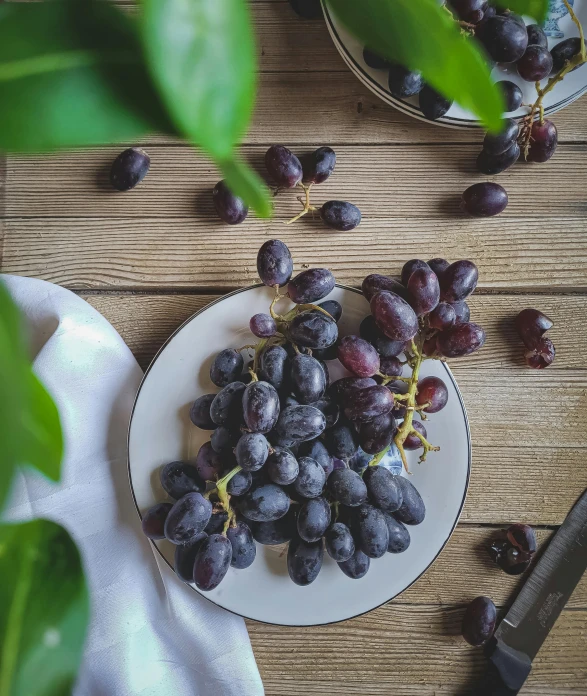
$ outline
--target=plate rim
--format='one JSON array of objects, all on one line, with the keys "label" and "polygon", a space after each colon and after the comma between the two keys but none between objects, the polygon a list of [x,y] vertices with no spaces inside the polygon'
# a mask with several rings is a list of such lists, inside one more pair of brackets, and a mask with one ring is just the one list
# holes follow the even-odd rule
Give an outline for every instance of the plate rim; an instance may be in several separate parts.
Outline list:
[{"label": "plate rim", "polygon": [[[426,123],[431,123],[441,127],[468,130],[484,129],[479,119],[466,119],[444,116],[436,120],[431,120],[424,117],[416,106],[406,101],[394,97],[381,86],[353,57],[340,37],[331,15],[327,0],[321,0],[326,25],[332,41],[349,69],[366,87],[382,101],[408,116]],[[544,113],[548,116],[552,115],[573,103],[587,92],[587,82],[583,87],[567,97],[545,108]],[[507,117],[519,123],[525,115]]]},{"label": "plate rim", "polygon": [[[452,372],[446,362],[442,361],[443,366],[456,391],[463,416],[467,435],[467,474],[461,502],[453,524],[446,538],[437,552],[420,574],[401,590],[384,601],[366,610],[350,616],[330,621],[306,624],[283,623],[269,621],[245,615],[223,606],[199,590],[190,583],[183,583],[198,595],[221,609],[244,619],[268,625],[283,626],[298,628],[330,625],[352,620],[369,613],[387,604],[402,594],[421,578],[435,562],[446,547],[454,532],[459,522],[466,500],[470,483],[472,466],[472,444],[469,420],[462,394]],[[132,425],[136,407],[144,384],[151,370],[162,353],[173,338],[191,322],[208,309],[228,298],[250,290],[265,287],[263,283],[257,283],[251,286],[237,289],[221,296],[198,310],[184,321],[167,338],[152,359],[144,373],[138,388],[133,404],[129,420],[127,435],[127,472],[129,485],[135,509],[141,522],[142,516],[136,498],[132,481],[130,457],[130,438]],[[149,539],[151,545],[163,561],[175,575],[174,568],[153,540]],[[339,283],[335,283],[335,287],[363,296],[362,292],[354,287]]]}]

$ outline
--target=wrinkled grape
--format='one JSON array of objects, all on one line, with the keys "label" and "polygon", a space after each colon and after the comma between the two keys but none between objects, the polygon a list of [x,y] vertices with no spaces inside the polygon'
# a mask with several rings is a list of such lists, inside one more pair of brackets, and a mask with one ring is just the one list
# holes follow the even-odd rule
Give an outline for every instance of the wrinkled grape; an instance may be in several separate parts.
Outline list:
[{"label": "wrinkled grape", "polygon": [[555,355],[555,349],[551,340],[543,336],[539,341],[536,348],[526,351],[524,355],[526,363],[528,366],[534,369],[543,369],[549,366],[554,361]]},{"label": "wrinkled grape", "polygon": [[473,600],[468,606],[463,617],[462,630],[463,637],[471,646],[480,646],[487,642],[493,635],[495,629],[497,618],[497,611],[495,605],[492,600],[484,596],[480,596]]},{"label": "wrinkled grape", "polygon": [[306,347],[312,349],[322,349],[327,348],[335,343],[338,338],[338,329],[335,320],[325,314],[311,311],[298,314],[288,325],[288,334],[290,339],[299,347]]},{"label": "wrinkled grape", "polygon": [[256,471],[262,468],[266,461],[269,455],[269,444],[266,438],[260,433],[246,433],[241,436],[236,446],[235,452],[236,460],[239,466],[246,471]]},{"label": "wrinkled grape", "polygon": [[287,407],[281,412],[275,428],[275,433],[278,437],[296,442],[302,442],[308,440],[312,440],[319,436],[325,429],[326,425],[326,420],[321,411],[314,407],[307,405]]},{"label": "wrinkled grape", "polygon": [[238,381],[243,370],[244,362],[242,355],[237,351],[233,349],[225,349],[216,356],[210,368],[210,379],[217,387],[225,387],[230,383]]},{"label": "wrinkled grape", "polygon": [[556,126],[552,121],[545,119],[543,123],[536,121],[532,124],[530,146],[526,161],[533,162],[545,162],[553,156],[557,147],[558,137]]},{"label": "wrinkled grape", "polygon": [[303,181],[307,184],[320,184],[327,180],[334,170],[336,163],[336,154],[332,148],[328,147],[321,147],[313,152],[301,158],[303,173]]},{"label": "wrinkled grape", "polygon": [[194,581],[198,589],[202,591],[210,591],[216,588],[224,578],[230,565],[232,557],[232,548],[231,543],[228,538],[220,534],[213,534],[204,540],[196,556],[194,567]]},{"label": "wrinkled grape", "polygon": [[300,507],[297,519],[297,528],[299,536],[306,542],[315,542],[321,539],[330,524],[331,518],[331,513],[329,504],[323,497],[316,497],[304,502]]},{"label": "wrinkled grape", "polygon": [[266,483],[254,487],[238,501],[237,506],[242,515],[250,520],[260,522],[267,522],[279,519],[287,513],[290,503],[288,496],[282,488],[272,483]]},{"label": "wrinkled grape", "polygon": [[316,461],[324,470],[326,478],[329,476],[333,469],[333,459],[323,442],[319,440],[306,442],[301,444],[299,451],[300,456],[308,457]]},{"label": "wrinkled grape", "polygon": [[395,518],[404,524],[411,525],[418,525],[424,520],[426,511],[424,503],[419,493],[413,484],[406,477],[398,476],[397,481],[402,493],[402,503],[399,509],[392,514]]},{"label": "wrinkled grape", "polygon": [[552,328],[553,324],[552,320],[540,311],[532,308],[526,308],[519,313],[515,320],[515,326],[518,333],[527,348],[532,349],[537,347],[541,338],[545,332]]},{"label": "wrinkled grape", "polygon": [[421,92],[424,85],[422,77],[420,73],[415,71],[411,71],[400,64],[392,63],[389,70],[388,86],[391,94],[398,99],[402,99],[416,95]]},{"label": "wrinkled grape", "polygon": [[289,358],[285,349],[281,346],[271,346],[264,350],[260,357],[258,375],[261,380],[269,383],[277,390],[281,389],[285,382],[289,373]]},{"label": "wrinkled grape", "polygon": [[176,500],[181,498],[188,493],[193,492],[204,493],[206,486],[205,482],[201,479],[195,466],[181,461],[175,461],[166,465],[161,469],[160,476],[160,481],[163,488],[170,496]]},{"label": "wrinkled grape", "polygon": [[362,217],[360,209],[356,206],[346,201],[331,200],[323,204],[320,210],[320,216],[324,223],[329,227],[338,231],[349,231],[354,229],[360,224]]},{"label": "wrinkled grape", "polygon": [[290,281],[288,285],[288,294],[291,300],[297,304],[314,303],[323,298],[331,292],[335,285],[335,280],[333,275],[328,269],[320,268],[313,268],[302,272]]},{"label": "wrinkled grape", "polygon": [[382,511],[370,504],[362,504],[358,509],[353,524],[353,529],[356,530],[356,540],[360,549],[370,558],[379,558],[386,553],[389,541],[389,535],[386,521]]},{"label": "wrinkled grape", "polygon": [[297,534],[296,518],[297,520],[296,506],[291,506],[286,515],[279,519],[268,522],[251,522],[250,526],[254,537],[255,541],[264,545],[276,545],[288,542]]},{"label": "wrinkled grape", "polygon": [[257,270],[261,280],[266,286],[273,287],[286,285],[290,279],[293,271],[293,261],[288,247],[281,240],[267,240],[260,248],[257,257]]},{"label": "wrinkled grape", "polygon": [[150,157],[145,151],[139,148],[128,148],[118,155],[111,166],[110,175],[110,182],[113,187],[120,191],[126,191],[132,189],[142,181],[148,173],[150,165]]},{"label": "wrinkled grape", "polygon": [[243,397],[242,404],[244,420],[249,430],[260,433],[268,433],[274,426],[279,416],[280,410],[279,396],[275,388],[267,382],[259,381],[251,382],[246,388]]},{"label": "wrinkled grape", "polygon": [[[414,450],[418,449],[422,447],[422,443],[420,439],[413,433],[409,433],[403,445],[405,450]],[[411,426],[425,438],[427,437],[427,433],[425,427],[421,422],[414,419]]]},{"label": "wrinkled grape", "polygon": [[352,421],[363,423],[383,414],[390,412],[394,404],[393,396],[387,387],[378,385],[378,386],[361,389],[355,391],[350,395],[345,407],[344,412],[347,418]]},{"label": "wrinkled grape", "polygon": [[355,551],[355,546],[353,537],[348,527],[344,524],[340,522],[336,522],[329,527],[325,534],[325,543],[326,549],[331,558],[339,563],[346,561],[352,557]]},{"label": "wrinkled grape", "polygon": [[250,471],[238,471],[230,480],[227,485],[227,493],[232,496],[238,496],[243,495],[250,490],[252,483],[252,475]]},{"label": "wrinkled grape", "polygon": [[247,217],[249,209],[243,200],[232,192],[224,180],[217,183],[212,192],[213,198],[213,204],[218,217],[227,224],[234,225],[242,223]]},{"label": "wrinkled grape", "polygon": [[520,108],[523,100],[523,93],[519,86],[513,82],[508,80],[505,80],[495,83],[501,88],[505,104],[505,111],[509,113],[515,111]]},{"label": "wrinkled grape", "polygon": [[466,260],[461,260],[453,263],[447,268],[442,277],[441,289],[443,301],[450,302],[459,302],[465,299],[474,292],[478,281],[478,271],[477,267],[473,262]]},{"label": "wrinkled grape", "polygon": [[494,155],[500,155],[510,148],[517,140],[519,132],[519,127],[516,121],[510,118],[506,118],[503,122],[501,131],[498,134],[486,133],[483,143],[483,149],[487,154]]},{"label": "wrinkled grape", "polygon": [[396,294],[405,299],[408,297],[406,288],[398,281],[390,277],[379,274],[371,274],[366,276],[362,284],[362,292],[369,302],[378,291],[385,290]]},{"label": "wrinkled grape", "polygon": [[366,46],[363,50],[363,59],[367,66],[376,69],[388,69],[390,65],[388,60],[380,56]]},{"label": "wrinkled grape", "polygon": [[440,287],[438,278],[434,272],[429,268],[419,268],[412,272],[407,283],[407,287],[410,297],[409,302],[417,315],[421,316],[430,312],[436,307],[440,299]]},{"label": "wrinkled grape", "polygon": [[316,542],[310,543],[304,541],[298,538],[294,538],[290,543],[288,549],[287,560],[288,570],[290,577],[295,584],[302,586],[306,586],[312,583],[318,575],[322,566],[323,556],[323,545],[321,540]]},{"label": "wrinkled grape", "polygon": [[430,327],[440,330],[451,327],[456,321],[456,313],[454,307],[450,304],[441,301],[434,310],[429,314],[429,323]]},{"label": "wrinkled grape", "polygon": [[205,442],[200,448],[197,454],[194,466],[200,478],[205,481],[214,481],[221,475],[225,467],[225,461],[221,455],[214,451],[210,442]]},{"label": "wrinkled grape", "polygon": [[265,166],[270,176],[279,187],[286,188],[293,188],[301,182],[303,173],[301,164],[298,158],[287,148],[281,145],[274,145],[268,149],[265,155]]},{"label": "wrinkled grape", "polygon": [[412,339],[416,334],[418,330],[418,319],[413,309],[407,302],[397,295],[391,292],[385,291],[380,291],[372,297],[370,304],[372,313],[379,327],[387,337],[397,341],[407,341]]},{"label": "wrinkled grape", "polygon": [[461,205],[464,211],[473,216],[480,217],[494,216],[500,214],[506,207],[508,203],[508,196],[506,190],[498,184],[493,182],[481,182],[468,187],[462,195],[462,200]]},{"label": "wrinkled grape", "polygon": [[388,529],[388,534],[389,538],[387,551],[390,553],[402,553],[410,546],[410,533],[404,525],[389,514],[384,514],[385,519]]},{"label": "wrinkled grape", "polygon": [[492,59],[499,63],[515,62],[522,57],[528,45],[528,35],[525,26],[510,16],[501,16],[497,15],[483,23],[477,36],[484,46]]},{"label": "wrinkled grape", "polygon": [[391,442],[396,431],[396,425],[394,417],[391,412],[376,417],[360,426],[359,439],[361,449],[365,452],[374,455],[386,448]]},{"label": "wrinkled grape", "polygon": [[256,555],[256,547],[251,530],[246,523],[240,521],[233,527],[228,528],[226,535],[231,544],[232,552],[230,565],[235,568],[240,569],[244,569],[250,566],[254,562]]},{"label": "wrinkled grape", "polygon": [[363,475],[363,479],[367,488],[369,501],[374,505],[383,511],[390,513],[394,512],[401,507],[403,500],[402,490],[397,481],[398,477],[393,475],[388,469],[380,466],[369,466]]},{"label": "wrinkled grape", "polygon": [[204,541],[209,536],[204,532],[197,535],[191,543],[183,545],[176,545],[174,557],[174,570],[178,576],[183,582],[190,583],[194,583],[194,567],[195,559]]},{"label": "wrinkled grape", "polygon": [[512,166],[520,158],[520,148],[518,142],[513,142],[509,149],[498,155],[493,155],[488,153],[483,149],[478,157],[476,162],[477,168],[481,173],[489,175],[498,174]]},{"label": "wrinkled grape", "polygon": [[298,459],[299,473],[293,485],[297,493],[304,498],[315,498],[321,495],[326,481],[326,475],[322,466],[316,461],[308,457],[301,457]]},{"label": "wrinkled grape", "polygon": [[205,528],[212,514],[212,504],[199,493],[193,492],[187,494],[174,504],[167,516],[164,527],[165,537],[174,544],[181,544],[188,543]]},{"label": "wrinkled grape", "polygon": [[459,357],[467,355],[479,349],[484,345],[486,336],[484,329],[477,324],[472,322],[458,324],[439,333],[437,337],[437,348],[444,357]]},{"label": "wrinkled grape", "polygon": [[324,439],[328,451],[335,457],[342,460],[348,459],[357,451],[358,445],[358,436],[355,430],[346,419],[340,419],[336,425],[325,432]]},{"label": "wrinkled grape", "polygon": [[460,302],[452,302],[450,303],[456,313],[456,317],[455,324],[460,324],[469,322],[470,316],[470,309],[466,302],[462,301]]},{"label": "wrinkled grape", "polygon": [[430,376],[420,380],[417,385],[416,403],[420,406],[430,404],[423,409],[425,413],[435,413],[443,409],[446,405],[448,401],[448,391],[445,383],[439,378],[434,376]]},{"label": "wrinkled grape", "polygon": [[539,81],[547,77],[551,72],[553,64],[552,56],[547,47],[543,47],[538,45],[528,45],[524,54],[517,63],[517,69],[520,76],[525,80],[531,82]]},{"label": "wrinkled grape", "polygon": [[360,579],[366,575],[370,566],[370,558],[363,553],[358,547],[351,557],[346,561],[337,563],[340,568],[349,578],[356,579]]},{"label": "wrinkled grape", "polygon": [[424,85],[419,94],[419,107],[425,117],[430,120],[437,120],[446,114],[451,107],[453,102],[442,95],[428,85]]},{"label": "wrinkled grape", "polygon": [[548,39],[543,29],[540,25],[536,24],[531,24],[526,26],[526,30],[528,35],[528,46],[535,45],[542,46],[540,47],[548,48]]},{"label": "wrinkled grape", "polygon": [[361,476],[351,469],[335,469],[328,478],[327,483],[328,490],[337,501],[349,507],[356,507],[364,503],[367,499],[367,488]]},{"label": "wrinkled grape", "polygon": [[142,518],[142,529],[144,534],[151,539],[161,539],[165,538],[164,526],[168,515],[173,506],[171,503],[159,503],[148,509]]},{"label": "wrinkled grape", "polygon": [[194,425],[204,430],[214,430],[217,426],[212,419],[210,415],[210,408],[216,394],[205,394],[194,401],[190,409],[190,419]]},{"label": "wrinkled grape", "polygon": [[228,424],[232,421],[240,422],[242,411],[243,396],[245,391],[245,385],[241,382],[236,381],[230,383],[218,393],[212,402],[210,410],[210,414],[213,421],[218,425]]}]

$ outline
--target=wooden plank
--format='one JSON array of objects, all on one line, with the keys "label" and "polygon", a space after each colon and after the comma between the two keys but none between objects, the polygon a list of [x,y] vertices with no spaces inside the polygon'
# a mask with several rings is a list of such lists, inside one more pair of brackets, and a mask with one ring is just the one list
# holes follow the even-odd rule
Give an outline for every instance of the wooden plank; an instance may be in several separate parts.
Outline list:
[{"label": "wooden plank", "polygon": [[[471,648],[459,637],[463,608],[403,606],[393,603],[355,620],[323,627],[295,628],[267,626],[248,621],[247,624],[267,693],[282,696],[302,693],[311,695],[338,694],[360,694],[398,696],[479,695],[478,682],[486,666],[483,650]],[[562,614],[534,662],[533,669],[523,693],[539,695],[587,694],[587,636],[584,611],[566,611]]]},{"label": "wooden plank", "polygon": [[[484,295],[474,294],[469,301],[473,319],[484,327],[487,333],[487,340],[483,349],[475,355],[457,360],[459,371],[469,367],[479,370],[490,368],[510,369],[524,367],[522,348],[513,325],[513,318],[523,307],[536,307],[552,318],[555,324],[548,334],[555,345],[557,352],[555,361],[549,371],[572,368],[587,369],[587,326],[583,317],[587,299],[584,295]],[[194,313],[219,297],[218,295],[168,295],[86,294],[82,293],[82,297],[95,307],[116,327],[137,358],[144,370],[158,349],[172,332]]]},{"label": "wooden plank", "polygon": [[[201,219],[171,218],[99,218],[7,219],[2,272],[38,277],[75,289],[105,288],[114,289],[224,289],[250,285],[258,281],[255,264],[256,251],[267,238],[278,237],[289,245],[299,270],[305,265],[330,267],[339,282],[358,286],[368,272],[397,273],[409,258],[442,256],[449,259],[468,258],[476,262],[480,270],[479,288],[549,292],[587,289],[587,220],[574,217],[533,217],[521,218],[501,216],[487,219],[457,217],[434,219],[365,219],[360,228],[347,234],[327,231],[319,221],[305,220],[288,227],[277,222],[252,220],[236,228]],[[72,196],[72,212],[84,199]],[[193,197],[195,209],[199,204],[195,191]],[[207,190],[204,197],[207,205],[209,194]],[[171,186],[168,197],[175,195]]]},{"label": "wooden plank", "polygon": [[[476,147],[469,145],[404,145],[363,147],[337,146],[338,161],[335,173],[328,181],[313,190],[315,205],[333,198],[350,201],[360,207],[366,222],[394,219],[429,219],[440,226],[464,228],[471,233],[482,233],[488,225],[506,224],[513,218],[560,216],[584,220],[580,183],[587,179],[587,145],[570,145],[560,148],[555,157],[545,165],[519,165],[498,176],[510,196],[509,206],[496,220],[470,220],[459,209],[461,192],[469,185],[488,178],[475,172]],[[113,190],[107,180],[108,169],[120,148],[106,148],[45,157],[10,157],[7,164],[6,217],[133,217],[188,218],[218,226],[210,193],[219,176],[213,164],[188,147],[151,146],[151,172],[133,192],[121,193]],[[286,220],[299,211],[298,191],[281,191],[276,198],[276,222]],[[249,146],[243,149],[247,159],[262,173],[265,147]],[[239,232],[261,224],[252,215]],[[535,230],[520,228],[520,244]],[[312,227],[305,220],[295,231]],[[324,230],[323,224],[316,222],[315,229]],[[352,234],[359,238],[364,229]]]}]

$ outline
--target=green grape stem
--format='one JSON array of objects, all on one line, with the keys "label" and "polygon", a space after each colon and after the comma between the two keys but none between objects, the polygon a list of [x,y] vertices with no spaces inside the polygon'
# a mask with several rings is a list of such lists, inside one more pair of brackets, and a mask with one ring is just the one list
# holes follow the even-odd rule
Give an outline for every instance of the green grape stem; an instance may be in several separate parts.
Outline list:
[{"label": "green grape stem", "polygon": [[310,190],[312,185],[307,186],[300,182],[299,186],[304,190],[305,195],[305,199],[303,201],[300,196],[298,199],[304,208],[300,213],[284,223],[284,224],[289,225],[295,222],[305,215],[311,211],[315,211],[318,209],[310,204]]},{"label": "green grape stem", "polygon": [[227,492],[227,485],[234,476],[242,470],[241,466],[236,466],[222,478],[217,481],[214,488],[205,494],[208,499],[212,493],[216,492],[218,496],[221,506],[228,516],[223,529],[223,534],[225,534],[230,526],[234,526],[236,523],[236,515],[230,504],[230,496]]}]

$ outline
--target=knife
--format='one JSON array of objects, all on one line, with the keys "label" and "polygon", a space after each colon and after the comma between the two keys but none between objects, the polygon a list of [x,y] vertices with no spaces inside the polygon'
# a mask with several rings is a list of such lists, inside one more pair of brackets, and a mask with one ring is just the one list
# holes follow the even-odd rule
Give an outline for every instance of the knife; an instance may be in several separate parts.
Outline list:
[{"label": "knife", "polygon": [[489,659],[489,668],[482,682],[480,691],[485,696],[510,696],[518,694],[531,670],[532,662],[587,567],[587,489],[572,509],[543,554],[505,617],[499,625],[493,637],[486,647],[486,654]]}]

